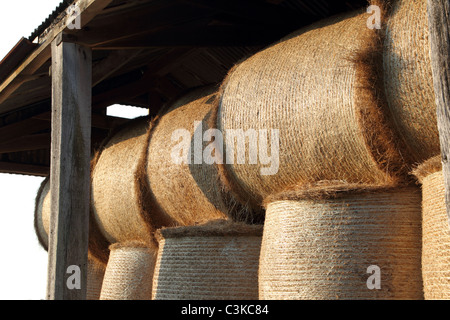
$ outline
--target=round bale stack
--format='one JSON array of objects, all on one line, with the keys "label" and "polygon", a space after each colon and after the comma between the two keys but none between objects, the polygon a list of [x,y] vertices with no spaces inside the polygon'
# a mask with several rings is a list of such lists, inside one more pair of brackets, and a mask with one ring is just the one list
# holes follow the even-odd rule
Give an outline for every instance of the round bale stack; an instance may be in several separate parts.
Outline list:
[{"label": "round bale stack", "polygon": [[213,164],[205,162],[204,151],[209,143],[203,139],[209,130],[209,118],[213,109],[217,90],[212,86],[195,90],[174,102],[159,118],[147,133],[147,147],[141,163],[140,177],[142,194],[143,211],[147,211],[152,218],[155,228],[160,228],[168,226],[186,226],[204,223],[216,219],[225,219],[232,207],[228,205],[227,200],[219,182],[217,167]]},{"label": "round bale stack", "polygon": [[136,188],[136,181],[135,174],[145,143],[146,134],[150,121],[145,117],[133,120],[117,130],[105,141],[103,146],[92,160],[92,180],[91,184],[92,212],[102,233],[110,244],[134,240],[152,243],[148,218],[140,212],[139,201],[139,192]]},{"label": "round bale stack", "polygon": [[110,246],[110,259],[106,267],[103,284],[101,292],[100,300],[151,300],[152,294],[153,268],[156,259],[155,255],[155,251],[148,247],[146,243],[135,241],[129,241],[127,242],[117,243]]},{"label": "round bale stack", "polygon": [[368,299],[423,299],[421,271],[421,198],[420,189],[416,186],[392,189],[360,185],[350,185],[339,182],[324,181],[315,185],[306,186],[284,192],[266,199],[267,207],[261,252],[259,275],[259,298],[265,300],[322,300],[345,299],[355,300]]},{"label": "round bale stack", "polygon": [[258,270],[262,231],[262,226],[234,223],[224,220],[217,220],[203,225],[173,228],[166,228],[159,230],[157,234],[160,248],[158,255],[153,286],[153,298],[157,300],[254,300],[258,299]]},{"label": "round bale stack", "polygon": [[[340,180],[349,183],[362,183],[376,185],[392,185],[409,180],[408,173],[417,160],[429,158],[439,148],[430,62],[425,0],[400,2],[374,1],[381,6],[383,23],[380,30],[368,28],[369,15],[365,12],[353,12],[321,21],[292,34],[235,66],[229,73],[222,86],[217,111],[213,118],[219,130],[223,132],[226,163],[220,166],[222,181],[242,203],[247,201],[255,208],[259,207],[263,199],[292,185],[312,183],[323,180]],[[233,140],[236,129],[249,134],[256,130],[256,143]],[[245,163],[239,163],[239,153],[258,153],[257,161],[247,156]],[[266,163],[269,154],[273,154],[272,163]],[[266,151],[263,143],[271,145]]]}]

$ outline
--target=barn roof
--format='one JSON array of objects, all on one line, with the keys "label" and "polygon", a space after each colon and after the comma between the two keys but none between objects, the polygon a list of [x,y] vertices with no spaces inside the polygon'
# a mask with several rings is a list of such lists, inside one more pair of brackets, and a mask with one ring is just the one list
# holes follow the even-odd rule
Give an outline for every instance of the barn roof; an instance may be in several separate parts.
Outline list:
[{"label": "barn roof", "polygon": [[[22,38],[0,63],[0,172],[4,172],[44,176],[49,173],[51,114],[51,43],[63,30],[65,40],[85,44],[93,49],[92,136],[94,147],[106,136],[110,130],[127,120],[106,116],[106,107],[115,104],[125,104],[149,109],[150,114],[155,114],[167,102],[194,87],[220,83],[230,68],[238,61],[256,52],[293,31],[323,18],[366,6],[366,0],[68,0],[62,2],[41,25],[36,28],[28,38]],[[71,29],[66,26],[70,21],[70,5],[76,5],[81,14],[81,29]]]}]

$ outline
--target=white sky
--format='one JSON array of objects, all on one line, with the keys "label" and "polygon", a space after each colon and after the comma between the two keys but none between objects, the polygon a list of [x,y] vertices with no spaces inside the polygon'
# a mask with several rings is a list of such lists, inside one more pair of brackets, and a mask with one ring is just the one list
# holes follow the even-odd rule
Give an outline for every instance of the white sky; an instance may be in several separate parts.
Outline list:
[{"label": "white sky", "polygon": [[[1,254],[0,265],[0,300],[36,300],[45,298],[47,271],[47,252],[40,247],[33,226],[34,204],[36,193],[43,178],[17,175],[0,174],[0,250]],[[0,5],[0,61],[22,37],[28,37],[46,18],[59,4],[61,0],[19,0],[9,1],[1,0]],[[130,110],[125,112],[123,108],[118,112],[108,114],[124,117],[134,117],[142,114],[142,109],[137,109],[137,113],[130,114]]]}]

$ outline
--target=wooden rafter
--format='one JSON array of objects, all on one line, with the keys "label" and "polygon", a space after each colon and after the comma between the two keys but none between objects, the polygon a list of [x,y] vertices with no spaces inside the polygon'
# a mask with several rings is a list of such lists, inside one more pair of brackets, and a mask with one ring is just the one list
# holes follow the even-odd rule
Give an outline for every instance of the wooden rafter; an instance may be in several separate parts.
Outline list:
[{"label": "wooden rafter", "polygon": [[[3,83],[0,84],[0,104],[6,100],[9,96],[23,84],[27,76],[33,75],[42,65],[50,59],[51,55],[51,43],[60,33],[66,29],[70,22],[67,18],[61,20],[57,25],[53,27],[49,33],[42,39],[42,43],[27,57]],[[78,3],[81,14],[81,26],[85,25],[104,9],[112,0],[79,0]]]}]

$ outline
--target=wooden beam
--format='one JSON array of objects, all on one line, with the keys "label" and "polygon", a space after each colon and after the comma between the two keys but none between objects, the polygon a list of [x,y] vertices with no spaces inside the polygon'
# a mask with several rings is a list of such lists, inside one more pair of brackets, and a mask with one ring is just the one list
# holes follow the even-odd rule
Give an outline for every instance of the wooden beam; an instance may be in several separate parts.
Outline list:
[{"label": "wooden beam", "polygon": [[252,25],[257,24],[261,26],[285,26],[294,29],[302,26],[311,24],[316,18],[307,13],[295,11],[262,1],[258,0],[213,0],[181,0],[182,2],[191,4],[201,8],[215,9],[219,12],[226,13],[242,19],[242,21],[246,21],[248,25]]},{"label": "wooden beam", "polygon": [[[93,113],[91,117],[91,124],[92,128],[104,129],[107,130],[115,128],[115,127],[123,124],[129,120],[127,119],[118,117],[102,115]],[[49,122],[53,119],[52,118],[51,112],[47,112],[33,117],[35,119],[44,120]]]},{"label": "wooden beam", "polygon": [[205,9],[201,10],[195,7],[178,3],[171,1],[162,1],[156,3],[148,2],[146,6],[141,6],[122,12],[117,15],[109,15],[101,16],[90,24],[88,28],[77,31],[75,36],[78,42],[93,48],[104,45],[112,41],[118,41],[145,34],[158,32],[165,28],[187,23],[198,23],[198,21],[212,17],[216,10],[212,9]]},{"label": "wooden beam", "polygon": [[93,86],[95,86],[99,83],[106,79],[120,69],[130,61],[142,53],[143,50],[117,50],[119,51],[114,51],[108,56],[93,66]]},{"label": "wooden beam", "polygon": [[8,141],[4,141],[0,142],[0,153],[5,153],[25,151],[34,150],[45,149],[50,147],[51,137],[50,133],[42,133],[44,134],[27,135]]},{"label": "wooden beam", "polygon": [[28,119],[1,127],[0,128],[0,136],[2,141],[4,142],[18,137],[24,135],[32,134],[50,128],[50,124],[47,121],[36,119],[33,117]]},{"label": "wooden beam", "polygon": [[214,47],[232,46],[236,47],[245,46],[265,46],[277,40],[290,33],[292,30],[288,28],[274,27],[270,28],[258,26],[237,26],[223,25],[199,26],[195,25],[189,26],[182,28],[174,27],[166,29],[154,34],[145,34],[109,42],[95,47],[95,50],[112,50],[139,49],[159,47]]},{"label": "wooden beam", "polygon": [[[14,91],[22,85],[27,78],[26,77],[32,75],[46,62],[51,58],[51,44],[58,34],[59,34],[65,30],[71,21],[66,18],[60,21],[54,26],[52,28],[42,40],[40,44],[15,70],[4,82],[0,84],[0,104],[6,100]],[[76,2],[79,6],[81,14],[81,27],[83,27],[105,8],[112,0],[80,0]],[[20,75],[25,76],[25,77],[17,77]]]},{"label": "wooden beam", "polygon": [[52,44],[52,128],[50,185],[52,197],[51,202],[51,215],[49,239],[49,253],[47,295],[47,299],[54,300],[86,300],[88,240],[90,192],[91,114],[91,101],[92,57],[91,50],[77,44],[61,42],[54,40]]},{"label": "wooden beam", "polygon": [[113,88],[104,92],[94,95],[92,103],[94,108],[103,108],[113,104],[118,103],[122,100],[137,97],[146,93],[157,87],[163,76],[169,73],[174,68],[180,64],[196,50],[192,49],[182,49],[178,48],[172,50],[161,58],[153,63],[148,65],[142,77],[130,83],[125,84],[119,88]]},{"label": "wooden beam", "polygon": [[36,176],[40,176],[44,177],[48,176],[50,169],[49,167],[45,166],[26,164],[21,163],[7,162],[2,161],[1,163],[0,161],[0,173],[19,174]]},{"label": "wooden beam", "polygon": [[428,0],[427,8],[428,12],[431,49],[431,56],[434,86],[437,108],[437,118],[439,131],[444,178],[446,193],[446,199],[447,213],[450,220],[450,0]]}]

